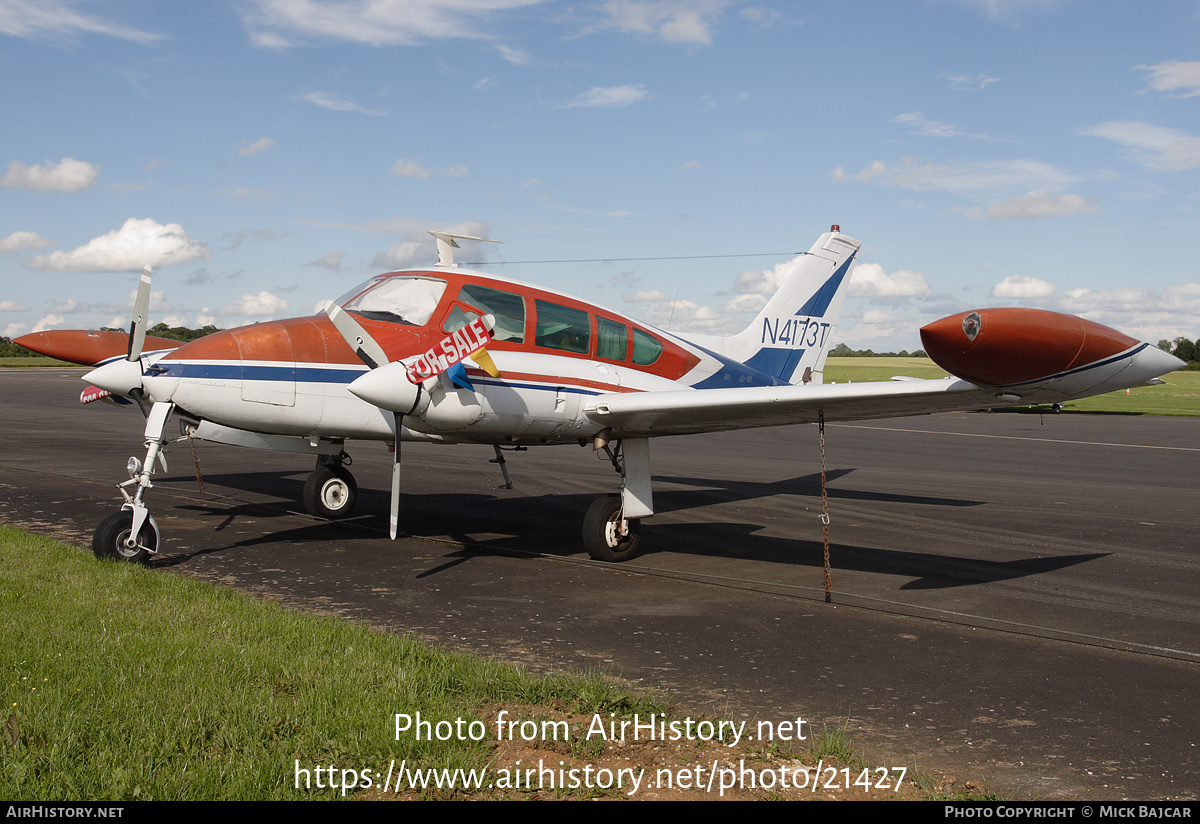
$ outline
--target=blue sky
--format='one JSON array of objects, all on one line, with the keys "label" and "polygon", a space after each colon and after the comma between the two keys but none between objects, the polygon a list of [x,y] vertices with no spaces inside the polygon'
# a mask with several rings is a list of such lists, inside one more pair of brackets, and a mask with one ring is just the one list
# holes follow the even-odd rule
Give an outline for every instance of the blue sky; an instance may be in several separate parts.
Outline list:
[{"label": "blue sky", "polygon": [[0,334],[128,324],[137,272],[145,262],[156,267],[151,322],[225,327],[308,313],[374,273],[434,262],[433,227],[505,240],[504,245],[467,244],[458,260],[487,260],[490,271],[573,293],[674,331],[735,332],[748,322],[791,259],[833,223],[865,243],[836,339],[857,348],[915,349],[920,325],[954,312],[982,306],[1021,305],[1078,313],[1148,340],[1200,335],[1200,3],[1195,0],[945,0],[827,3],[710,0],[445,0],[249,0],[179,3],[122,0],[0,0],[0,94],[6,116],[0,155]]}]

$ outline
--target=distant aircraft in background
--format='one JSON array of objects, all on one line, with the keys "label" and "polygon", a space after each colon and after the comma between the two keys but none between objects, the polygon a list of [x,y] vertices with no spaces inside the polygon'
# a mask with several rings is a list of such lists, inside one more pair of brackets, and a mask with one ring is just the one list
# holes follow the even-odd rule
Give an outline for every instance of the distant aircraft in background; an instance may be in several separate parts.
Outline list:
[{"label": "distant aircraft in background", "polygon": [[457,239],[485,239],[432,231],[440,248],[437,266],[379,275],[347,293],[316,316],[262,323],[216,333],[186,344],[145,337],[151,270],[143,271],[129,333],[53,330],[22,336],[16,343],[59,359],[93,366],[82,400],[131,398],[146,412],[146,458],[130,458],[122,508],[99,524],[92,541],[95,554],[142,563],[158,551],[160,534],[143,501],[173,413],[188,436],[221,443],[315,455],[316,464],[303,489],[308,512],[326,518],[346,518],[354,507],[358,487],[346,466],[348,441],[373,440],[394,444],[389,533],[395,538],[400,522],[401,441],[491,444],[507,480],[501,447],[588,442],[606,453],[623,480],[619,492],[597,497],[583,519],[583,544],[594,559],[623,562],[638,555],[640,520],[654,515],[649,443],[653,437],[825,421],[838,421],[1067,401],[1148,383],[1184,364],[1176,357],[1105,326],[1073,316],[1029,309],[993,308],[952,315],[921,328],[922,344],[933,361],[955,377],[851,384],[823,384],[823,371],[859,242],[834,227],[820,237],[747,329],[729,337],[676,335],[559,292],[456,266],[452,258]]}]

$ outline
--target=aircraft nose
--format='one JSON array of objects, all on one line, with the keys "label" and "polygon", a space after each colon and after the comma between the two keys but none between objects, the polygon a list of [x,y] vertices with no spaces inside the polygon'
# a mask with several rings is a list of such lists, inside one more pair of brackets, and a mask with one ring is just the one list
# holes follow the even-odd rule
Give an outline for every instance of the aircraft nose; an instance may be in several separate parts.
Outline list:
[{"label": "aircraft nose", "polygon": [[1074,316],[1034,309],[996,308],[952,315],[921,328],[922,342],[929,356],[941,367],[956,376],[982,386],[1009,386],[1046,378],[1125,352],[1140,342],[1106,326]]}]

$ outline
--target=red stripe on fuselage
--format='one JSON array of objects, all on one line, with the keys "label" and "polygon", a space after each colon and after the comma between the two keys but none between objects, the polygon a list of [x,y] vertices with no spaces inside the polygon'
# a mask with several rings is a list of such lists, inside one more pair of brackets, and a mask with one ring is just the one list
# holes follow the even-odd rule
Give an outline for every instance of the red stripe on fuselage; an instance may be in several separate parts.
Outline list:
[{"label": "red stripe on fuselage", "polygon": [[[526,315],[524,342],[490,340],[486,348],[495,351],[518,351],[601,362],[676,381],[700,364],[700,358],[672,340],[631,319],[568,296],[501,278],[457,272],[416,271],[395,273],[386,277],[418,276],[446,281],[447,288],[429,322],[419,327],[367,318],[355,313],[356,321],[377,341],[391,361],[419,356],[446,336],[445,323],[463,285],[476,283],[523,297]],[[264,361],[268,362],[359,365],[361,361],[323,313],[315,316],[268,322],[217,333],[185,345],[165,357],[170,360]],[[595,355],[599,336],[593,319],[588,352],[579,353],[533,345],[536,326],[536,299],[587,312],[590,318],[602,317],[627,326],[626,356],[622,361]],[[653,365],[639,365],[632,362],[634,327],[657,340],[664,349]]]}]

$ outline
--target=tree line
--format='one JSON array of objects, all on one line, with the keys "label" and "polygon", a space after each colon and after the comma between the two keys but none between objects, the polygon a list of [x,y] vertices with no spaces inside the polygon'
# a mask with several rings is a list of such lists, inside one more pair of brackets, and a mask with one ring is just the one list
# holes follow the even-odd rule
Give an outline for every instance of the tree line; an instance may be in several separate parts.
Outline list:
[{"label": "tree line", "polygon": [[1174,355],[1188,363],[1188,370],[1200,370],[1200,338],[1193,342],[1182,336],[1176,338],[1172,341],[1164,339],[1158,342],[1158,347],[1162,350]]},{"label": "tree line", "polygon": [[860,350],[853,350],[847,345],[843,343],[839,343],[828,353],[833,357],[908,357],[927,358],[928,356],[924,350],[919,349],[910,353],[906,349],[899,352],[876,352],[870,349]]}]

